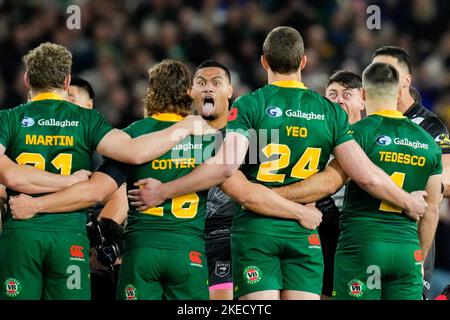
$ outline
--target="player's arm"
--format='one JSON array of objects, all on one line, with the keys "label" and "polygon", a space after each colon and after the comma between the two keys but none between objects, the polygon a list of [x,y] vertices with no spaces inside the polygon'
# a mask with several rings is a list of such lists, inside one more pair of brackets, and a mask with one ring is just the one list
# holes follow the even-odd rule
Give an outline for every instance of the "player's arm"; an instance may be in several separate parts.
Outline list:
[{"label": "player's arm", "polygon": [[385,172],[375,165],[370,160],[355,140],[351,140],[338,145],[334,150],[334,155],[344,171],[349,175],[349,177],[368,193],[377,198],[391,203],[406,210],[409,216],[414,219],[418,220],[425,210],[426,204],[423,198],[425,193],[422,191],[410,194],[399,188]]},{"label": "player's arm", "polygon": [[428,206],[424,215],[420,220],[418,226],[418,230],[420,245],[423,252],[424,261],[431,247],[434,237],[438,223],[439,217],[439,207],[441,200],[441,174],[430,176],[427,183],[426,188],[427,195],[425,199],[428,205]]},{"label": "player's arm", "polygon": [[118,224],[122,224],[127,218],[127,213],[129,208],[128,206],[128,202],[126,190],[126,184],[124,183],[114,193],[105,200],[106,203],[99,215],[100,218],[105,218],[113,220]]},{"label": "player's arm", "polygon": [[285,186],[272,189],[274,191],[284,198],[300,203],[309,203],[314,202],[335,193],[345,184],[348,179],[348,176],[337,161],[333,159],[322,172],[317,173],[304,180]]},{"label": "player's arm", "polygon": [[139,212],[158,205],[162,203],[167,199],[186,194],[208,189],[223,182],[233,174],[237,170],[244,160],[249,144],[248,139],[243,135],[236,133],[229,133],[215,156],[209,159],[204,163],[197,167],[190,173],[178,179],[166,183],[162,183],[157,180],[151,178],[139,180],[135,185],[140,187],[139,189],[129,190],[129,197],[132,205],[138,207]]},{"label": "player's arm", "polygon": [[171,149],[189,135],[200,134],[211,130],[200,116],[189,116],[184,119],[163,130],[146,134],[132,139],[128,134],[121,130],[115,129],[108,132],[101,140],[97,147],[97,151],[101,154],[108,157],[121,162],[131,164],[141,164],[157,158]]},{"label": "player's arm", "polygon": [[81,181],[85,181],[89,178],[90,172],[86,170],[80,170],[69,176],[64,176],[43,171],[27,165],[20,165],[12,161],[4,153],[4,147],[0,145],[0,182],[10,189],[20,192],[31,194],[48,193],[58,191],[76,183]]},{"label": "player's arm", "polygon": [[444,189],[443,196],[446,198],[450,198],[450,154],[446,153],[447,154],[442,154],[442,183],[444,187]]},{"label": "player's arm", "polygon": [[0,184],[0,222],[1,220],[1,219],[4,215],[6,211],[6,205],[7,195],[5,186],[4,186]]},{"label": "player's arm", "polygon": [[9,202],[13,218],[18,219],[28,219],[39,213],[60,213],[73,211],[89,207],[103,201],[115,191],[119,187],[113,178],[108,175],[101,172],[95,172],[88,181],[78,183],[66,189],[40,197],[33,197],[23,194],[11,198]]},{"label": "player's arm", "polygon": [[220,185],[220,188],[238,203],[254,213],[272,217],[297,220],[300,224],[309,229],[314,229],[320,224],[322,215],[316,208],[304,206],[292,201],[290,201],[282,197],[275,192],[261,184],[250,182],[239,169],[233,175]]}]

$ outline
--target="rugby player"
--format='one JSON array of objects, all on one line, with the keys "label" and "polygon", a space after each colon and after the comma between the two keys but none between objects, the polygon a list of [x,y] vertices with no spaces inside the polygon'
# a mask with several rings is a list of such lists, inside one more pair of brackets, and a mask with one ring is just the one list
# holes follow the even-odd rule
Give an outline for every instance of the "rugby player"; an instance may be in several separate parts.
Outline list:
[{"label": "rugby player", "polygon": [[[9,184],[12,180],[7,157],[14,159],[21,165],[28,164],[40,169],[67,176],[77,170],[89,168],[90,154],[95,150],[114,159],[137,164],[157,157],[194,131],[194,123],[200,123],[201,131],[208,127],[201,117],[192,117],[163,131],[141,136],[133,139],[123,131],[114,129],[103,118],[97,111],[84,109],[69,102],[67,92],[69,86],[72,57],[68,49],[55,44],[45,43],[32,50],[23,57],[26,69],[24,80],[31,93],[31,102],[0,112],[0,154],[4,155],[1,160],[8,165],[0,168],[3,183],[9,188],[16,186],[21,182],[15,181]],[[14,219],[14,215],[7,214],[0,242],[0,282],[5,284],[4,290],[0,290],[0,299],[90,299],[89,262],[83,250],[88,247],[85,227],[86,223],[86,211],[77,211],[69,214],[49,215],[42,214],[26,221]],[[24,165],[24,172],[33,171],[32,179],[36,179],[37,189],[31,184],[17,190],[22,192],[39,193],[58,190],[55,185],[67,184],[67,178],[56,176],[37,180],[39,170]],[[18,193],[13,190],[7,190],[11,197]],[[49,184],[55,180],[62,180],[53,185]],[[20,242],[20,246],[12,245]]]},{"label": "rugby player", "polygon": [[[140,210],[157,205],[174,196],[206,189],[223,182],[234,174],[243,162],[248,150],[261,151],[262,157],[258,159],[256,164],[249,163],[242,169],[250,181],[262,183],[258,189],[286,185],[304,179],[324,169],[332,151],[350,177],[372,193],[405,209],[416,219],[424,213],[426,205],[423,199],[424,193],[409,194],[400,189],[385,173],[372,164],[352,137],[346,114],[340,107],[307,88],[301,81],[301,72],[307,61],[301,36],[295,29],[288,27],[277,27],[269,33],[265,40],[261,62],[268,75],[268,85],[235,101],[230,112],[227,128],[236,131],[227,133],[224,143],[215,157],[198,167],[189,174],[179,179],[165,183],[149,179],[137,182],[140,188],[129,192],[133,202]],[[239,178],[225,183],[222,187],[233,198],[245,206],[237,211],[233,220],[232,237],[233,280],[235,298],[243,299],[319,299],[322,287],[323,260],[316,228],[321,223],[321,214],[314,208],[297,204],[290,201],[273,201],[274,197],[261,197],[268,189],[255,193],[243,188]],[[298,221],[275,219],[266,215],[281,215],[292,217]],[[260,212],[250,211],[253,206],[263,208]],[[268,140],[261,141],[265,132]]]}]

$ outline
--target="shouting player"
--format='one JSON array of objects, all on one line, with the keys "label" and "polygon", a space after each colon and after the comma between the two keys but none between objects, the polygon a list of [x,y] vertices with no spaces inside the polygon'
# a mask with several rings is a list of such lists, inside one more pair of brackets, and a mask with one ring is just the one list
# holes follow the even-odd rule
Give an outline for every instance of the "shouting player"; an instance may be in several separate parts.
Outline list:
[{"label": "shouting player", "polygon": [[[250,160],[242,170],[251,181],[272,187],[288,184],[307,178],[325,167],[332,152],[352,178],[372,193],[407,209],[410,215],[415,217],[423,214],[426,205],[422,193],[408,194],[396,186],[388,176],[373,165],[352,137],[346,114],[342,108],[309,89],[301,82],[301,71],[307,63],[301,36],[295,29],[288,27],[277,27],[269,33],[265,40],[261,62],[268,75],[269,84],[256,91],[241,97],[234,103],[230,113],[227,129],[235,130],[227,133],[224,143],[214,158],[198,167],[191,173],[179,179],[165,183],[148,179],[140,189],[130,192],[131,196],[139,199],[133,203],[142,209],[155,206],[174,196],[206,189],[223,182],[234,174],[223,186],[227,193],[245,206],[236,212],[233,222],[232,239],[233,280],[235,297],[245,299],[319,299],[322,286],[323,260],[316,228],[321,223],[321,214],[314,208],[299,205],[290,201],[277,203],[267,197],[262,197],[265,191],[255,192],[243,188],[240,182],[240,173],[236,171],[243,162],[248,150]],[[295,217],[297,221],[284,220],[273,218],[267,215],[284,215],[288,217]],[[252,163],[252,153],[255,149],[261,155]],[[255,212],[252,207],[263,209]]]},{"label": "shouting player", "polygon": [[[233,297],[233,289],[231,263],[231,225],[236,204],[228,195],[223,192],[217,186],[211,188],[208,193],[205,227],[206,252],[209,274],[209,278],[210,300],[231,300]],[[214,128],[220,130],[224,135],[228,116],[229,104],[229,100],[232,96],[231,76],[227,67],[213,60],[209,60],[200,64],[195,71],[191,92],[193,103],[198,113]]]},{"label": "shouting player", "polygon": [[[67,92],[69,86],[72,57],[70,53],[65,47],[45,42],[24,56],[26,69],[24,79],[26,86],[30,89],[31,101],[18,107],[1,112],[0,127],[0,153],[6,155],[19,163],[32,165],[39,169],[66,176],[77,170],[89,168],[90,156],[93,150],[115,159],[136,164],[155,158],[193,131],[193,123],[204,123],[200,117],[193,117],[164,131],[141,136],[133,139],[123,131],[114,129],[103,118],[98,112],[82,108],[69,102]],[[16,220],[14,215],[7,215],[0,241],[0,283],[5,283],[4,290],[0,290],[0,299],[90,299],[89,277],[89,262],[86,256],[88,246],[86,234],[86,211],[77,211],[66,214],[48,215],[44,214],[38,215],[28,220]],[[34,189],[28,185],[31,193],[54,191],[43,188]],[[46,184],[51,179],[40,179],[38,185]],[[1,166],[0,170],[4,176],[9,168]],[[13,196],[18,193],[9,189],[8,194]],[[25,171],[38,170],[28,167]],[[8,181],[2,181],[10,189]],[[27,192],[19,187],[18,191]],[[180,133],[176,137],[173,133]]]},{"label": "shouting player", "polygon": [[[139,299],[209,299],[208,272],[206,261],[203,235],[204,231],[207,192],[185,194],[168,200],[161,206],[144,211],[130,210],[125,233],[125,244],[117,294],[118,299],[132,300]],[[88,206],[105,200],[126,181],[130,187],[140,179],[151,177],[167,181],[187,174],[214,150],[213,139],[198,139],[193,136],[188,136],[171,150],[154,160],[141,165],[131,166],[107,160],[91,177],[89,181],[76,184],[68,189],[42,197],[32,198],[23,194],[10,201],[12,210],[16,216],[27,219],[39,212],[56,213]],[[130,125],[125,131],[132,136],[136,137],[167,128],[180,121],[190,113],[192,100],[188,95],[191,83],[190,72],[184,64],[178,61],[166,60],[150,68],[148,96],[145,100],[146,118]]]}]

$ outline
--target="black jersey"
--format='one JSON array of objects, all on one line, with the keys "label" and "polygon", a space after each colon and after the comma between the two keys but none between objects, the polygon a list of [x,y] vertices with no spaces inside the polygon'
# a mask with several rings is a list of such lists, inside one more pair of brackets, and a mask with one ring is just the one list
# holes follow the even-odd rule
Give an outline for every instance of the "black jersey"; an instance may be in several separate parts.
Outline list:
[{"label": "black jersey", "polygon": [[[448,129],[440,119],[435,114],[418,103],[414,103],[403,115],[407,117],[420,126],[432,136],[441,149],[443,154],[450,154],[450,142]],[[429,292],[432,275],[434,270],[435,254],[435,243],[434,240],[428,255],[424,262],[423,294],[424,298],[429,298]]]},{"label": "black jersey", "polygon": [[442,150],[442,154],[450,154],[450,142],[448,129],[445,125],[435,114],[418,103],[414,103],[404,114],[404,116],[408,117],[411,121],[416,123],[431,135]]},{"label": "black jersey", "polygon": [[[231,227],[235,209],[237,205],[229,196],[222,191],[219,187],[215,186],[208,191],[205,226],[205,235],[207,240],[213,238],[230,237]],[[225,129],[221,129],[220,132],[225,136]]]}]

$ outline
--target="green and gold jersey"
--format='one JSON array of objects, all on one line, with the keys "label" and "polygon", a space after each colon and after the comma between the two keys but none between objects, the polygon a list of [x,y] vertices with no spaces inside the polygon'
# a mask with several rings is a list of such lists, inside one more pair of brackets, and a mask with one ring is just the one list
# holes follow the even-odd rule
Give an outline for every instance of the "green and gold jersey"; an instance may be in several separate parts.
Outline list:
[{"label": "green and gold jersey", "polygon": [[[441,151],[431,136],[416,124],[396,111],[382,110],[356,123],[352,127],[354,137],[373,163],[385,171],[398,186],[409,192],[425,189],[429,176],[442,173]],[[358,241],[362,239],[367,239],[393,242],[418,241],[417,226],[416,222],[408,218],[401,209],[381,200],[376,199],[363,190],[355,182],[350,181],[347,188],[341,220],[341,241]]]},{"label": "green and gold jersey", "polygon": [[[126,250],[138,247],[149,247],[173,249],[193,248],[204,251],[203,236],[205,225],[207,191],[183,195],[169,199],[159,206],[142,212],[137,211],[130,204],[130,209],[125,234]],[[125,172],[126,178],[118,181],[118,185],[126,179],[128,188],[133,190],[135,181],[147,178],[154,178],[164,183],[181,177],[189,173],[197,166],[212,156],[215,151],[215,135],[206,136],[188,136],[169,151],[158,158],[143,164],[133,166],[129,165],[119,171]],[[137,121],[124,130],[133,138],[144,134],[162,130],[171,126],[174,122],[183,119],[179,115],[168,113],[161,113],[144,119]],[[107,173],[107,170],[99,170]]]},{"label": "green and gold jersey", "polygon": [[[334,148],[339,145],[352,139],[346,113],[337,105],[296,81],[281,81],[266,86],[254,92],[238,98],[234,103],[231,110],[227,127],[227,132],[236,132],[245,135],[249,140],[249,148],[245,164],[240,168],[250,181],[257,182],[269,187],[276,187],[293,183],[304,179],[324,169]],[[233,224],[233,232],[252,232],[285,237],[292,237],[310,232],[299,226],[298,221],[272,218],[256,214],[245,209],[241,209],[236,212]]]},{"label": "green and gold jersey", "polygon": [[[0,116],[0,142],[6,149],[5,154],[12,160],[20,164],[32,165],[39,169],[62,175],[69,175],[80,169],[90,169],[90,161],[91,155],[101,140],[112,128],[97,111],[85,109],[62,99],[58,94],[45,93],[38,96],[30,102],[2,112]],[[3,229],[22,228],[47,231],[66,231],[85,232],[87,217],[85,209],[75,212],[52,214],[39,214],[28,220],[13,220],[9,212]],[[13,196],[18,193],[13,190],[8,190],[8,195]]]}]

